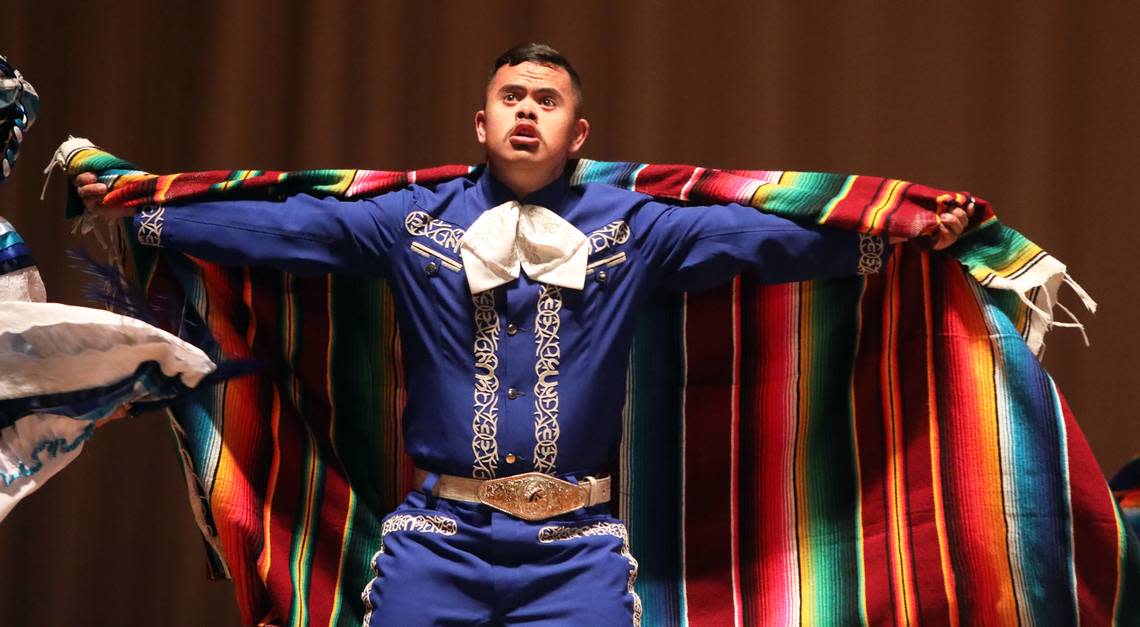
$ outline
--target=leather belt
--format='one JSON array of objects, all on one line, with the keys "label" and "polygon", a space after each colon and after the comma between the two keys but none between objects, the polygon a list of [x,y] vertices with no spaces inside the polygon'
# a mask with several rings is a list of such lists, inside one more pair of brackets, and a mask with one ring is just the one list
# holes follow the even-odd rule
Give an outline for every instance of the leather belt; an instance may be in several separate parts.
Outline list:
[{"label": "leather belt", "polygon": [[[485,480],[448,475],[439,475],[431,493],[441,498],[483,504],[521,519],[532,521],[542,520],[573,511],[580,508],[605,503],[610,500],[611,480],[609,476],[584,478],[581,483],[576,484],[539,472],[531,472],[512,476]],[[416,488],[422,490],[429,473],[416,467],[414,478]]]}]

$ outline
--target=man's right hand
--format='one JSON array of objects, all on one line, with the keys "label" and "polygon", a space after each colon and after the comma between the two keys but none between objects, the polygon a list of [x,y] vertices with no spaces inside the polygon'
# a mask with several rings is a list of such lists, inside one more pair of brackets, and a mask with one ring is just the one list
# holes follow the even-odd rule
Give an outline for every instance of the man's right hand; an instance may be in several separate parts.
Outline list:
[{"label": "man's right hand", "polygon": [[97,177],[92,173],[86,172],[80,174],[74,179],[74,183],[87,212],[108,219],[116,219],[130,216],[134,214],[134,209],[104,205],[102,201],[109,191],[106,185],[98,182]]}]

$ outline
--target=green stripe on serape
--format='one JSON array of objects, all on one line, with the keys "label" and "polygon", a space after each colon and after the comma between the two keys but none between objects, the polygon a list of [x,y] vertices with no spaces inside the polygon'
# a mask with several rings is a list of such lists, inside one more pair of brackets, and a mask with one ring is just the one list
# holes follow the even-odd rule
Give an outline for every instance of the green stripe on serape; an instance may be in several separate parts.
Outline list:
[{"label": "green stripe on serape", "polygon": [[[801,399],[799,438],[803,443],[796,466],[806,493],[796,495],[800,511],[808,515],[800,524],[806,535],[801,546],[801,573],[807,561],[807,579],[803,583],[805,613],[822,625],[843,624],[861,614],[859,569],[860,555],[855,540],[858,536],[859,490],[854,452],[855,437],[849,396],[837,392],[850,389],[849,377],[853,370],[858,324],[857,315],[862,294],[862,281],[838,280],[805,283],[801,289],[802,299],[811,303],[810,312],[801,310],[802,337],[800,350],[808,364],[828,364],[824,367],[801,370],[806,399]],[[813,594],[809,599],[805,592],[810,589]],[[801,346],[804,341],[810,342],[810,347]],[[841,318],[836,312],[847,312]]]},{"label": "green stripe on serape", "polygon": [[639,578],[634,586],[643,603],[643,625],[678,624],[682,615],[681,580],[681,510],[677,506],[682,490],[683,451],[681,443],[683,417],[684,329],[681,295],[660,293],[639,318],[631,354],[632,389],[628,401],[628,411],[632,413],[632,429],[625,435],[629,458],[626,468],[631,476],[622,480],[630,486],[629,509],[618,514],[627,520],[632,553],[639,561]]},{"label": "green stripe on serape", "polygon": [[396,386],[393,372],[384,366],[391,356],[380,324],[361,324],[361,319],[382,320],[381,314],[391,307],[391,293],[382,281],[358,281],[355,277],[333,276],[330,294],[331,332],[332,336],[329,359],[332,403],[336,409],[333,444],[352,491],[347,526],[342,546],[339,586],[333,612],[333,626],[338,627],[357,627],[364,612],[360,594],[373,575],[370,560],[380,545],[380,521],[393,497],[384,490],[391,482],[377,461],[378,452],[397,447],[385,439],[397,437],[379,428],[380,417],[396,406],[391,392]]},{"label": "green stripe on serape", "polygon": [[841,191],[850,184],[855,177],[828,173],[798,173],[788,172],[781,179],[779,185],[766,185],[757,190],[753,198],[752,206],[789,218],[817,222],[822,215],[839,200]]}]

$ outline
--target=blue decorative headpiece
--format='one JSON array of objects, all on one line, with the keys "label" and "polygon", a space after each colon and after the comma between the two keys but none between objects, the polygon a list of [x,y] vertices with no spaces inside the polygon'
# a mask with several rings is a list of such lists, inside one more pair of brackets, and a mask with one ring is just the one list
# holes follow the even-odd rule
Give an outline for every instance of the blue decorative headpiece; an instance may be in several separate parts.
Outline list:
[{"label": "blue decorative headpiece", "polygon": [[31,84],[27,82],[17,70],[10,65],[5,57],[0,56],[0,183],[9,176],[19,151],[24,135],[36,119],[39,97]]}]

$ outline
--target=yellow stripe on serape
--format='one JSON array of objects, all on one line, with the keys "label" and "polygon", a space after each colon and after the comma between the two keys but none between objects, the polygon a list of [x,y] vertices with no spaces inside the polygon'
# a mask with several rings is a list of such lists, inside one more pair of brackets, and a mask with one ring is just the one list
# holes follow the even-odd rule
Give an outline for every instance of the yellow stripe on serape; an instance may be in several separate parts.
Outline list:
[{"label": "yellow stripe on serape", "polygon": [[812,373],[804,371],[803,364],[809,363],[813,352],[813,330],[811,325],[813,320],[814,293],[810,282],[798,285],[800,300],[797,325],[800,341],[797,358],[797,369],[801,375],[797,386],[795,450],[794,470],[796,521],[801,602],[800,625],[814,625],[819,623],[818,610],[819,592],[816,585],[816,577],[813,567],[813,553],[810,523],[811,518],[810,493],[808,482],[809,470],[806,458],[806,452],[809,429],[808,418],[811,414],[811,399]]},{"label": "yellow stripe on serape", "polygon": [[342,174],[341,180],[333,186],[329,187],[329,191],[334,194],[345,194],[355,180],[357,175],[358,170],[354,169],[345,171]]},{"label": "yellow stripe on serape", "polygon": [[[863,521],[863,487],[864,483],[862,463],[860,459],[858,422],[859,418],[856,401],[856,377],[850,377],[848,384],[848,406],[850,415],[851,443],[851,451],[855,474],[854,484],[856,489],[854,502],[855,514],[855,545],[857,556],[857,566],[859,613],[863,625],[870,625],[867,609],[866,561],[865,532]],[[855,308],[855,337],[863,338],[864,320],[862,303],[866,294],[867,283],[865,279],[861,281],[858,304]],[[857,343],[856,354],[860,350]]]},{"label": "yellow stripe on serape", "polygon": [[1001,268],[991,268],[992,273],[1002,277],[1007,278],[1019,272],[1034,258],[1044,250],[1035,244],[1030,243],[1028,246],[1025,246],[1018,256],[1014,258]]},{"label": "yellow stripe on serape", "polygon": [[876,205],[872,207],[865,224],[869,229],[869,233],[881,233],[883,230],[883,225],[890,210],[898,205],[899,201],[905,181],[890,179],[890,184],[886,193],[881,196],[882,200]]},{"label": "yellow stripe on serape", "polygon": [[162,205],[166,200],[166,195],[174,181],[178,175],[170,175],[168,176],[159,176],[155,193],[156,204]]},{"label": "yellow stripe on serape", "polygon": [[258,170],[239,170],[234,172],[234,174],[231,178],[216,184],[217,190],[224,191],[234,187],[240,187],[242,182],[256,175],[261,171]]}]

